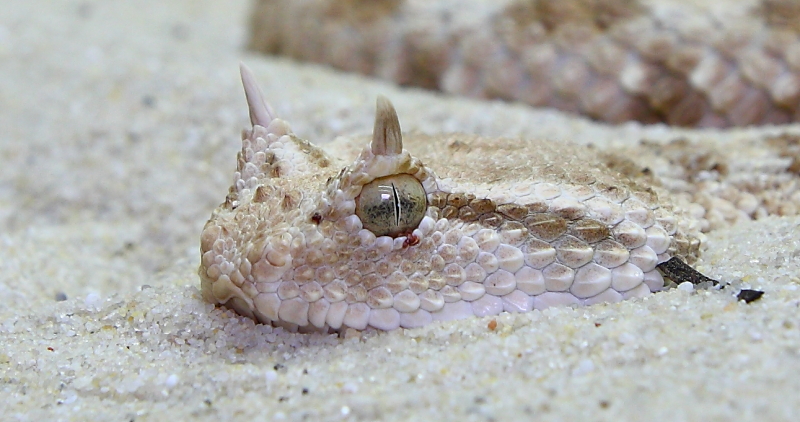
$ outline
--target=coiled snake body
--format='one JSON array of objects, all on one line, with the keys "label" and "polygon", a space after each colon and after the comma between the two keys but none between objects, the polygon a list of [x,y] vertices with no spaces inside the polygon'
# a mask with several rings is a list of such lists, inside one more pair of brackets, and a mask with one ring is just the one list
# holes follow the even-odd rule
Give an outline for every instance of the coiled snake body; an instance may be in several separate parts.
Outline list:
[{"label": "coiled snake body", "polygon": [[649,123],[661,121],[674,125],[715,127],[787,123],[800,120],[800,3],[795,0],[499,0],[378,0],[259,0],[253,14],[250,47],[256,50],[331,65],[341,69],[374,75],[400,83],[482,98],[501,98],[578,113],[609,122],[636,120]]}]

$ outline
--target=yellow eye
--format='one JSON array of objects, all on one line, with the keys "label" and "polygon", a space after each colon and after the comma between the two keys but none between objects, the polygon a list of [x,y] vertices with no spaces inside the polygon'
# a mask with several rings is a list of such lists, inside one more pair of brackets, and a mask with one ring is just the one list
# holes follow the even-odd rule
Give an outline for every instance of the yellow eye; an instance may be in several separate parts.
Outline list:
[{"label": "yellow eye", "polygon": [[427,197],[422,185],[415,177],[405,174],[400,174],[378,178],[363,186],[361,193],[356,199],[356,214],[362,222],[362,226],[377,236],[387,236],[396,237],[409,234],[416,228],[424,216],[427,208]]}]

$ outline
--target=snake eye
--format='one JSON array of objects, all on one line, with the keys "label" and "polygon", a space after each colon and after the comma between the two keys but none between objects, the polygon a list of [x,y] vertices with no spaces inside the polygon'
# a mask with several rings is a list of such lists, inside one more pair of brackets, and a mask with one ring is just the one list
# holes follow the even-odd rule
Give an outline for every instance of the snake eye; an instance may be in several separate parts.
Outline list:
[{"label": "snake eye", "polygon": [[362,226],[377,236],[387,236],[396,237],[411,233],[418,225],[424,216],[427,208],[427,196],[421,183],[415,177],[405,174],[400,174],[378,178],[363,186],[361,193],[356,199],[356,214],[362,222]]}]

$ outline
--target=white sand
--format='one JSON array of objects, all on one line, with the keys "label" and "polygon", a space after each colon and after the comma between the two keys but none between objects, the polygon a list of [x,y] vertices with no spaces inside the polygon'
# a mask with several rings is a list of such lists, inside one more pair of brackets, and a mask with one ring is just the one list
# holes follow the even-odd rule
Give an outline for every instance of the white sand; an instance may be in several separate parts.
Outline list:
[{"label": "white sand", "polygon": [[[395,102],[405,130],[478,132],[482,134],[540,136],[602,145],[671,136],[665,128],[631,125],[615,128],[513,105],[441,97],[282,60],[243,54],[247,1],[90,1],[4,0],[0,18],[0,332],[0,420],[377,420],[795,420],[800,407],[800,218],[769,218],[710,233],[700,269],[712,276],[767,292],[762,300],[747,305],[734,301],[735,289],[693,292],[672,290],[641,300],[579,309],[563,308],[497,317],[498,329],[488,330],[489,319],[474,319],[391,333],[368,332],[359,338],[286,333],[213,308],[200,300],[197,287],[198,235],[211,210],[225,198],[247,113],[238,77],[238,62],[243,59],[254,69],[270,102],[301,136],[320,143],[342,134],[370,133],[375,94],[384,92]],[[682,131],[687,136],[725,139],[736,134]]]}]

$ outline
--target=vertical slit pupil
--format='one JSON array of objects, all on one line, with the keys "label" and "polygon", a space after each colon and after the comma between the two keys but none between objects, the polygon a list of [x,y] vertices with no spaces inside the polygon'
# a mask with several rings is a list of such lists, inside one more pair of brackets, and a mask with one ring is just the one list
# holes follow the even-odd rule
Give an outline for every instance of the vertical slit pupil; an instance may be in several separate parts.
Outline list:
[{"label": "vertical slit pupil", "polygon": [[400,226],[401,214],[401,207],[399,195],[396,185],[393,183],[391,183],[394,201],[395,215],[395,222],[396,226]]}]

